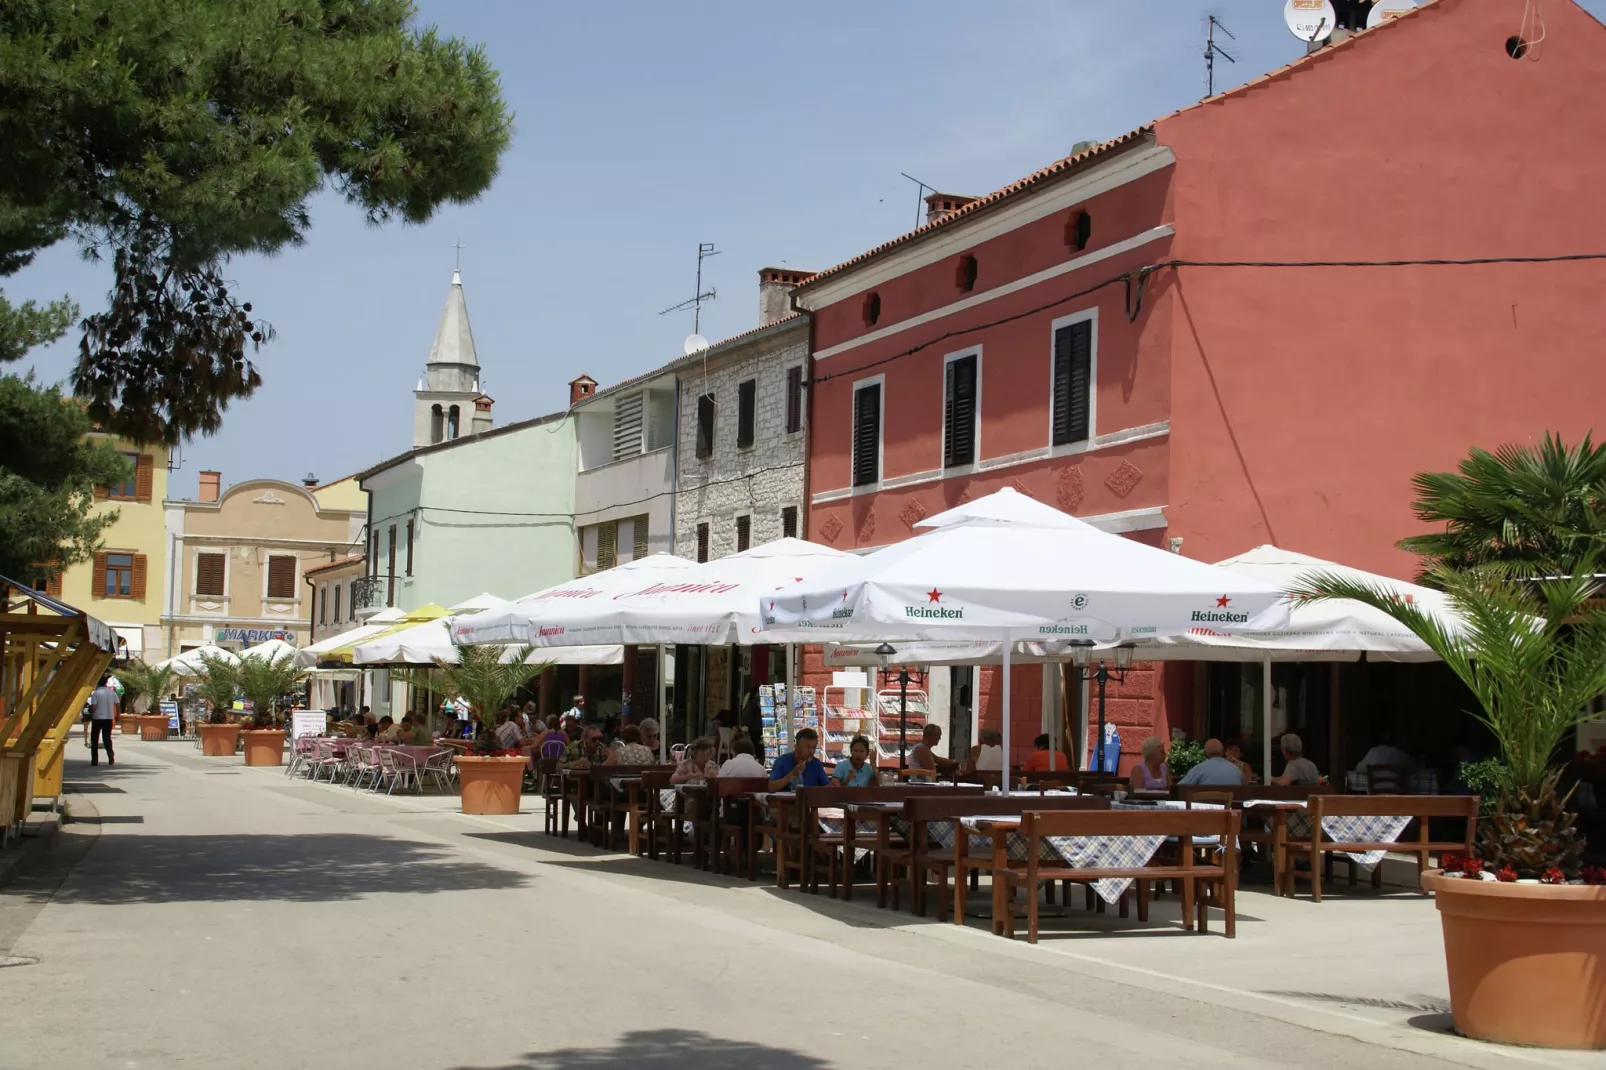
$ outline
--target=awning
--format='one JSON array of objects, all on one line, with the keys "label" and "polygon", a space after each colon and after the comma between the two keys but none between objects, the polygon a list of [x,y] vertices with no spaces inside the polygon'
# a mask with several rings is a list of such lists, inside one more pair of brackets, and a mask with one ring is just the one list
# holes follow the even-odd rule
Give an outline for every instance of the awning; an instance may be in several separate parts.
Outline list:
[{"label": "awning", "polygon": [[353,664],[353,654],[357,645],[445,616],[448,612],[447,608],[436,604],[428,604],[407,612],[400,620],[380,627],[379,631],[358,635],[373,625],[361,627],[300,651],[302,655],[314,654],[316,665],[334,662]]},{"label": "awning", "polygon": [[143,656],[143,627],[139,625],[124,625],[112,624],[110,627],[122,644],[126,644],[126,655],[130,658],[138,658]]}]

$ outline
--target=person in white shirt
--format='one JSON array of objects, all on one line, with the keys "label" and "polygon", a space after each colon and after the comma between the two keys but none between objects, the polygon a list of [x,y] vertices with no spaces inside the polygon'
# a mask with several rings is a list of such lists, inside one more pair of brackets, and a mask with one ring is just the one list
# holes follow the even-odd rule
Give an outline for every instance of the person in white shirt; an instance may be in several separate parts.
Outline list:
[{"label": "person in white shirt", "polygon": [[742,736],[733,743],[734,754],[719,767],[718,775],[723,778],[739,778],[746,777],[767,779],[768,773],[764,765],[756,759],[752,742],[746,736]]},{"label": "person in white shirt", "polygon": [[969,765],[971,772],[1002,772],[1003,766],[1002,733],[995,729],[983,729],[980,734],[981,742],[973,748]]},{"label": "person in white shirt", "polygon": [[1389,766],[1414,769],[1416,764],[1411,755],[1396,745],[1393,730],[1385,729],[1381,734],[1379,742],[1368,750],[1355,767],[1357,771],[1364,772],[1372,766]]}]

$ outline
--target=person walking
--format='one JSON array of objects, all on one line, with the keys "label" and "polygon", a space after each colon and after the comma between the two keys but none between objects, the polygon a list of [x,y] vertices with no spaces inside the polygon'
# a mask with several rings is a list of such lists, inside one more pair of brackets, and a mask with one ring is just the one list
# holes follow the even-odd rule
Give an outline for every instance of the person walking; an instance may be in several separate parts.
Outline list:
[{"label": "person walking", "polygon": [[111,684],[111,676],[105,676],[89,698],[91,720],[90,725],[90,742],[92,766],[99,766],[99,744],[103,739],[109,766],[115,766],[115,761],[112,740],[112,729],[118,713],[119,696]]}]

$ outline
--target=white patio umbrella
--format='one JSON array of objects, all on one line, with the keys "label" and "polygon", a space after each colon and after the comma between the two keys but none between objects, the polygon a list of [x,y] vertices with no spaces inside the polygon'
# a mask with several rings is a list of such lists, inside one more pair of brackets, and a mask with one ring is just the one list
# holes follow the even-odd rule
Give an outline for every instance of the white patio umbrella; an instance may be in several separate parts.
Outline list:
[{"label": "white patio umbrella", "polygon": [[[358,645],[353,652],[354,662],[359,665],[399,665],[431,667],[439,663],[454,664],[459,660],[459,646],[452,641],[452,624],[462,616],[454,615],[383,635]],[[623,662],[623,649],[618,646],[582,646],[556,649],[550,652],[534,652],[526,661],[532,665],[552,661],[567,665],[615,665]],[[520,644],[507,644],[508,655]]]},{"label": "white patio umbrella", "polygon": [[1061,514],[1021,519],[1023,496],[1007,494],[982,499],[915,525],[932,530],[764,597],[766,627],[844,624],[850,633],[871,632],[889,640],[995,640],[1003,645],[1005,785],[1007,789],[1010,717],[1010,669],[1013,640],[1090,643],[1182,634],[1198,624],[1229,623],[1243,631],[1286,626],[1289,608],[1281,590],[1271,584],[1100,531],[1084,523],[1065,524]]},{"label": "white patio umbrella", "polygon": [[402,616],[401,611],[392,609],[385,612],[393,615],[382,621],[377,614],[366,623],[297,650],[296,657],[298,666],[309,668],[315,666],[322,660],[324,655],[351,644],[369,640],[391,631]]},{"label": "white patio umbrella", "polygon": [[162,666],[169,667],[185,676],[195,676],[204,671],[207,660],[220,660],[227,664],[233,665],[238,663],[238,655],[227,649],[211,644],[207,644],[182,653],[158,664]]},{"label": "white patio umbrella", "polygon": [[453,637],[461,644],[504,643],[534,643],[536,632],[547,626],[550,618],[575,605],[589,606],[607,601],[618,595],[638,591],[666,577],[694,567],[695,563],[670,554],[658,553],[556,585],[460,619]]},{"label": "white patio umbrella", "polygon": [[247,648],[239,653],[241,658],[267,662],[276,662],[286,658],[294,660],[297,653],[297,648],[280,639],[272,639],[266,642]]}]

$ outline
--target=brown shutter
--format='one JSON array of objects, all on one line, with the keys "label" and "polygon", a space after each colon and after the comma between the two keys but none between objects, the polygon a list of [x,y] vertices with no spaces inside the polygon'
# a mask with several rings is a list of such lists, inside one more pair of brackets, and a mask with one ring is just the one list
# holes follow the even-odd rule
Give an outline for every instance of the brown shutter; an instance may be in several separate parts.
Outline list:
[{"label": "brown shutter", "polygon": [[787,369],[786,402],[786,432],[793,433],[802,429],[802,366]]},{"label": "brown shutter", "polygon": [[53,597],[60,598],[62,595],[62,578],[60,572],[53,569],[46,577],[44,585],[44,593]]},{"label": "brown shutter", "polygon": [[146,598],[147,580],[147,557],[142,554],[136,554],[131,556],[133,563],[132,567],[131,598],[142,601]]},{"label": "brown shutter", "polygon": [[92,583],[91,598],[104,598],[107,569],[107,554],[103,553],[96,553],[93,560]]},{"label": "brown shutter", "polygon": [[613,568],[617,563],[617,521],[609,521],[598,526],[597,533],[596,567],[599,571]]},{"label": "brown shutter", "polygon": [[295,585],[296,557],[284,555],[269,556],[268,597],[280,599],[291,599],[296,597]]},{"label": "brown shutter", "polygon": [[635,518],[633,525],[633,559],[639,560],[649,556],[649,518],[646,514]]},{"label": "brown shutter", "polygon": [[135,500],[142,502],[148,502],[152,500],[153,492],[153,457],[147,454],[140,453],[135,466]]},{"label": "brown shutter", "polygon": [[225,577],[226,555],[221,553],[199,553],[197,556],[195,590],[196,595],[222,597],[225,591]]},{"label": "brown shutter", "polygon": [[93,494],[96,499],[105,499],[109,497],[109,487],[98,485],[94,487]]}]

